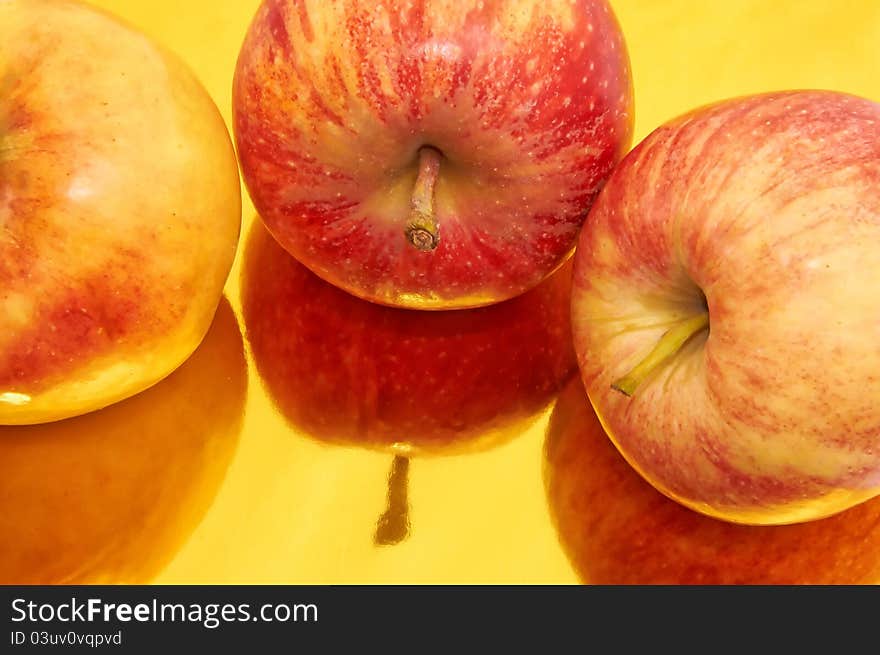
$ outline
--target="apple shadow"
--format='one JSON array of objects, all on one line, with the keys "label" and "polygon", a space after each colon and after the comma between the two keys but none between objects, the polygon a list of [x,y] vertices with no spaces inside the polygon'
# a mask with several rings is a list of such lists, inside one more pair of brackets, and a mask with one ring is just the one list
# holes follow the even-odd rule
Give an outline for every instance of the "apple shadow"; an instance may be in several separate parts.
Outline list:
[{"label": "apple shadow", "polygon": [[147,584],[164,568],[196,528],[213,501],[235,451],[242,427],[247,387],[247,372],[241,332],[229,302],[223,297],[207,335],[191,357],[165,379],[137,395],[90,414],[42,425],[0,427],[0,580],[1,584]]},{"label": "apple shadow", "polygon": [[566,380],[577,367],[570,330],[571,261],[527,294],[492,306],[466,310],[422,311],[384,306],[356,298],[319,278],[281,247],[256,216],[244,249],[241,290],[245,333],[257,371],[277,409],[297,432],[320,442],[389,452],[395,457],[389,478],[389,509],[379,521],[376,543],[397,543],[408,533],[405,512],[408,457],[471,453],[497,446],[519,435],[548,409]]},{"label": "apple shadow", "polygon": [[575,377],[561,393],[547,427],[544,451],[544,478],[550,513],[562,547],[579,578],[585,584],[747,585],[870,584],[880,583],[880,497],[833,516],[809,522],[777,526],[753,526],[726,522],[695,512],[659,493],[623,459],[601,426],[579,378]]}]

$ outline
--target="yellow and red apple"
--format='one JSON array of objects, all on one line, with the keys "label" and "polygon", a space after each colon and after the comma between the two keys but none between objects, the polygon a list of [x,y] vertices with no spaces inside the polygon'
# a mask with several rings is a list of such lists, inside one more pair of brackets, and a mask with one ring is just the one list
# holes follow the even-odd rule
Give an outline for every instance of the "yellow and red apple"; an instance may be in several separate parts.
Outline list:
[{"label": "yellow and red apple", "polygon": [[0,323],[0,424],[40,423],[88,412],[137,393],[169,374],[195,350],[211,323],[234,257],[240,226],[240,189],[237,164],[228,131],[211,98],[183,62],[139,32],[87,4],[65,0],[7,0],[0,3]]},{"label": "yellow and red apple", "polygon": [[409,3],[325,0],[265,0],[259,7],[240,50],[234,82],[234,132],[245,182],[262,219],[281,244],[320,277],[358,296],[378,303],[424,309],[464,308],[494,303],[530,290],[568,258],[588,209],[612,168],[629,147],[633,123],[632,85],[624,37],[606,0],[421,0]]},{"label": "yellow and red apple", "polygon": [[623,159],[593,207],[576,249],[572,320],[582,379],[607,433],[633,467],[665,494],[700,512],[740,523],[779,524],[817,519],[846,509],[880,494],[880,146],[880,105],[867,99],[830,91],[787,91],[728,100],[695,110],[658,128]]},{"label": "yellow and red apple", "polygon": [[664,496],[634,471],[608,439],[577,377],[563,391],[551,415],[545,445],[544,473],[549,507],[562,547],[581,581],[588,584],[671,584],[678,585],[751,584],[880,584],[880,499],[873,499],[830,517],[789,525],[768,526],[740,525],[706,516]]}]

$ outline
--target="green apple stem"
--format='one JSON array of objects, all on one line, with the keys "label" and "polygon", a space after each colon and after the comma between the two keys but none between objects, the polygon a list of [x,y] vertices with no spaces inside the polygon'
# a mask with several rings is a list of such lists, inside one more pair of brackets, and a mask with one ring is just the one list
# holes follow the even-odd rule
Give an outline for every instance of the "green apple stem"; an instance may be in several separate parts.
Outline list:
[{"label": "green apple stem", "polygon": [[707,311],[700,314],[684,320],[664,333],[650,353],[625,375],[612,383],[611,387],[629,397],[651,372],[675,355],[689,338],[709,326],[709,315]]},{"label": "green apple stem", "polygon": [[430,146],[422,146],[419,151],[418,173],[411,197],[411,212],[405,231],[409,243],[420,251],[427,252],[434,250],[439,242],[439,229],[434,210],[434,192],[439,172],[442,155],[438,150]]},{"label": "green apple stem", "polygon": [[387,508],[378,521],[374,539],[374,545],[396,545],[408,537],[410,529],[408,495],[408,486],[409,458],[395,454],[388,479]]}]

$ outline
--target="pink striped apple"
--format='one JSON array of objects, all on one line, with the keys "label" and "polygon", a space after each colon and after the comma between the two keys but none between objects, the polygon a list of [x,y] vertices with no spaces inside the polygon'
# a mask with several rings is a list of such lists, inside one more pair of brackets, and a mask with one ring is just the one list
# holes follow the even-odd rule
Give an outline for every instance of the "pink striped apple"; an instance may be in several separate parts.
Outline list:
[{"label": "pink striped apple", "polygon": [[629,462],[662,492],[698,511],[734,522],[765,524],[801,522],[834,514],[880,494],[880,145],[880,105],[865,99],[830,91],[788,91],[729,100],[696,110],[658,128],[624,158],[598,199],[578,243],[573,294],[573,328],[583,381],[608,434]]},{"label": "pink striped apple", "polygon": [[420,0],[378,3],[355,0],[263,0],[241,47],[234,82],[234,133],[246,186],[268,229],[285,248],[320,277],[360,297],[383,304],[428,309],[473,307],[511,298],[537,285],[569,256],[588,209],[612,169],[631,144],[632,89],[628,58],[621,30],[606,0]]}]

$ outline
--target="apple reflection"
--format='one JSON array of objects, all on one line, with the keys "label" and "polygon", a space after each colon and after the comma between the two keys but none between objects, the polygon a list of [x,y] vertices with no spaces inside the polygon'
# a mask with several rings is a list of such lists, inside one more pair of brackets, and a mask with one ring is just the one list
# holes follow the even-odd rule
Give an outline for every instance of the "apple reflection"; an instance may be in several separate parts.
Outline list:
[{"label": "apple reflection", "polygon": [[[571,270],[569,263],[536,288],[509,301],[477,309],[432,312],[388,307],[358,299],[320,279],[280,247],[257,217],[247,239],[243,260],[242,301],[246,336],[259,374],[276,406],[296,430],[321,442],[389,451],[397,456],[391,471],[389,506],[405,503],[406,458],[415,455],[440,455],[483,450],[519,434],[546,410],[576,366],[570,330],[569,302]],[[404,519],[392,510],[380,520],[395,537],[378,542],[395,541],[405,533]]]},{"label": "apple reflection", "polygon": [[246,244],[242,285],[243,316],[246,334],[257,368],[279,410],[300,431],[322,441],[390,450],[400,454],[440,454],[482,448],[513,432],[546,408],[575,366],[569,321],[570,266],[566,266],[537,288],[513,300],[480,309],[433,312],[394,308],[362,301],[321,280],[282,249],[257,219]]},{"label": "apple reflection", "polygon": [[582,582],[592,584],[750,584],[773,585],[830,584],[877,584],[880,580],[880,499],[870,500],[831,517],[798,524],[775,526],[750,526],[721,521],[692,511],[658,492],[629,466],[607,437],[592,408],[579,378],[573,379],[562,392],[550,418],[545,445],[544,473],[549,507],[563,548]]},{"label": "apple reflection", "polygon": [[196,527],[213,500],[235,450],[242,425],[247,377],[241,334],[234,313],[224,297],[208,333],[195,353],[170,376],[146,391],[104,409],[82,416],[43,425],[0,427],[0,584],[141,584],[150,582],[166,565]]}]

